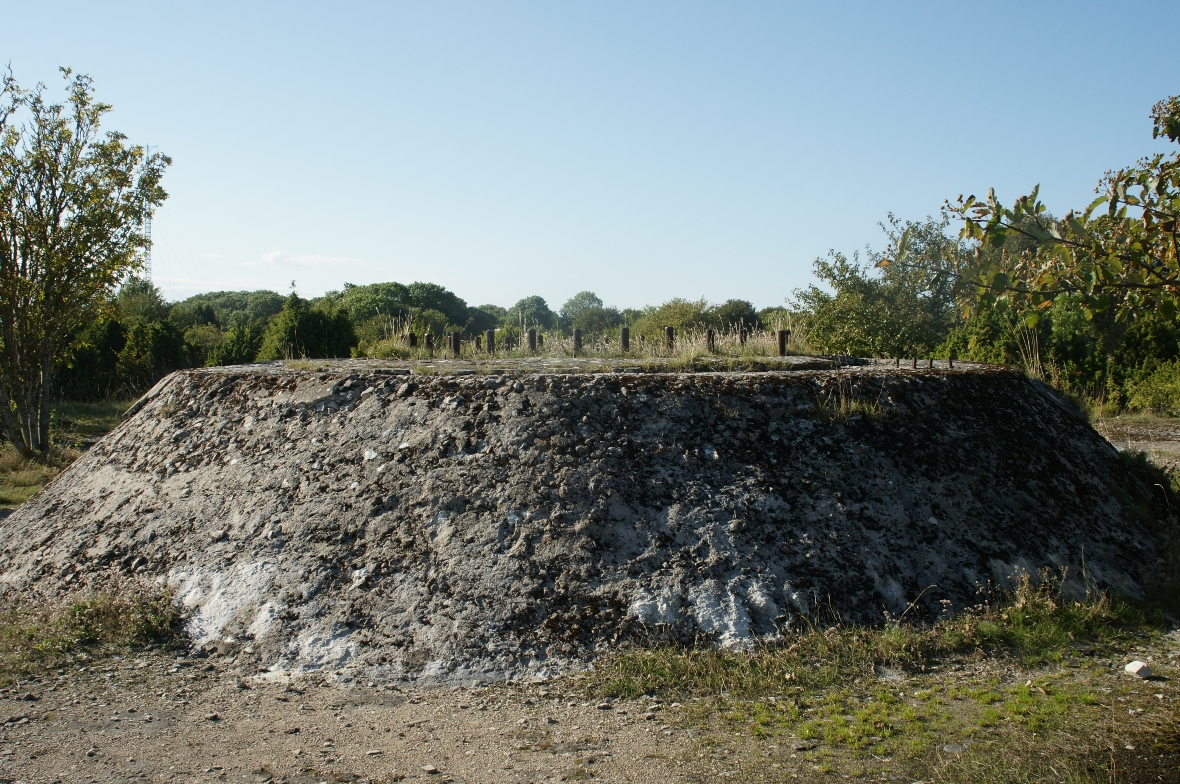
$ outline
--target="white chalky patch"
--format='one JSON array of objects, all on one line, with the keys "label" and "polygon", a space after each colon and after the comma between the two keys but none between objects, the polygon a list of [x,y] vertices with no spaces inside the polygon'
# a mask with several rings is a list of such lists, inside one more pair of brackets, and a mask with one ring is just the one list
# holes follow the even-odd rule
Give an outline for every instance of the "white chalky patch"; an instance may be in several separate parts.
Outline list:
[{"label": "white chalky patch", "polygon": [[[221,639],[225,625],[243,611],[256,606],[267,593],[277,573],[276,565],[266,562],[244,562],[221,569],[211,568],[175,569],[169,573],[168,584],[176,593],[176,600],[186,611],[188,632],[200,644]],[[267,611],[255,611],[256,616],[251,625],[258,624]],[[262,625],[268,625],[269,621],[261,620]]]},{"label": "white chalky patch", "polygon": [[727,648],[737,648],[747,646],[750,642],[750,621],[748,613],[742,602],[733,593],[729,587],[722,587],[718,580],[710,580],[689,590],[689,599],[693,605],[693,611],[698,625],[706,634],[716,634],[720,645]]}]

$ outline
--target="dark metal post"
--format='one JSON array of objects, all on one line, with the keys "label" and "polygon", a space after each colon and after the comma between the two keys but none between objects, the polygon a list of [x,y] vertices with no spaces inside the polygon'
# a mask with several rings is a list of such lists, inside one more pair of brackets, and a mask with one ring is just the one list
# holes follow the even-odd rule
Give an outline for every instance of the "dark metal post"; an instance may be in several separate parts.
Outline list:
[{"label": "dark metal post", "polygon": [[674,331],[673,327],[669,326],[665,328],[665,335],[666,347],[670,350],[674,348]]},{"label": "dark metal post", "polygon": [[434,335],[428,331],[425,335],[425,346],[429,353],[432,359],[433,358],[434,348]]},{"label": "dark metal post", "polygon": [[481,335],[476,334],[474,338],[475,350],[478,351],[482,350]]},{"label": "dark metal post", "polygon": [[580,328],[574,328],[572,332],[574,350],[577,351],[581,350],[583,345],[582,338],[582,333]]},{"label": "dark metal post", "polygon": [[746,344],[748,334],[746,328],[742,328],[738,330],[739,344],[743,346]]},{"label": "dark metal post", "polygon": [[461,337],[459,332],[455,331],[450,333],[450,348],[454,358],[459,358],[461,351]]},{"label": "dark metal post", "polygon": [[706,330],[706,337],[707,349],[710,353],[714,352],[715,348],[715,331],[711,328]]},{"label": "dark metal post", "polygon": [[928,362],[928,368],[933,369],[934,367],[934,359],[929,357]]},{"label": "dark metal post", "polygon": [[494,353],[495,345],[495,330],[488,329],[485,333],[487,353]]},{"label": "dark metal post", "polygon": [[544,345],[544,333],[537,333],[537,349],[543,349]]},{"label": "dark metal post", "polygon": [[535,328],[529,328],[527,331],[527,346],[530,351],[535,351],[537,348],[537,333]]},{"label": "dark metal post", "polygon": [[407,335],[409,348],[416,348],[418,344],[418,337],[416,333],[410,333]]},{"label": "dark metal post", "polygon": [[621,345],[622,351],[627,352],[630,348],[630,328],[625,326],[621,328]]},{"label": "dark metal post", "polygon": [[788,330],[777,330],[776,334],[777,340],[778,356],[786,356],[787,342],[790,334]]}]

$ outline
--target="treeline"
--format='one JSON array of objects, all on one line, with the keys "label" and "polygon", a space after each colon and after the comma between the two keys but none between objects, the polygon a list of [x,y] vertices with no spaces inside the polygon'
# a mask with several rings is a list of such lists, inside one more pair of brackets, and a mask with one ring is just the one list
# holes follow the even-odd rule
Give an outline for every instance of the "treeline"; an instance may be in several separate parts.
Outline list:
[{"label": "treeline", "polygon": [[756,329],[781,325],[790,315],[784,307],[756,310],[749,301],[730,300],[721,304],[679,299],[641,309],[610,308],[594,292],[580,292],[554,311],[542,296],[525,297],[509,308],[493,305],[471,306],[446,288],[432,283],[351,285],[309,301],[293,292],[286,297],[271,291],[205,293],[169,304],[149,281],[132,277],[103,310],[104,316],[77,330],[56,374],[59,397],[81,400],[134,396],[171,371],[191,367],[230,365],[286,359],[317,359],[365,356],[384,358],[413,356],[406,337],[413,332],[424,345],[426,334],[438,337],[457,331],[466,341],[495,329],[499,345],[518,345],[526,329],[563,336],[578,328],[589,342],[629,325],[635,337],[657,338],[668,325],[680,331]]},{"label": "treeline", "polygon": [[[790,304],[803,338],[813,351],[857,356],[956,359],[1017,366],[1066,393],[1082,399],[1106,412],[1143,411],[1180,416],[1180,327],[1174,314],[1148,310],[1136,312],[1087,309],[1081,293],[1060,295],[1031,312],[990,307],[961,310],[961,292],[955,292],[956,270],[965,259],[1002,253],[1016,255],[1033,248],[1033,240],[1015,236],[1001,249],[963,241],[949,235],[947,218],[905,223],[891,219],[885,226],[889,249],[885,252],[868,251],[850,257],[835,252],[813,264],[818,284],[796,292]],[[908,264],[888,263],[904,237],[908,245]]]}]

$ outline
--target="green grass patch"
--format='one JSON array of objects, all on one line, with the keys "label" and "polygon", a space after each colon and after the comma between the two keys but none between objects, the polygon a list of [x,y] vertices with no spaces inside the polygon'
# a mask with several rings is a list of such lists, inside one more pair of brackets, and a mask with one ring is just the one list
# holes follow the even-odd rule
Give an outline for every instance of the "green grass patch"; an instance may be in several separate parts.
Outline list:
[{"label": "green grass patch", "polygon": [[181,616],[168,594],[146,585],[126,582],[103,591],[83,593],[63,600],[22,599],[0,609],[0,683],[7,684],[28,674],[58,667],[71,662],[156,646],[170,646],[182,640]]}]

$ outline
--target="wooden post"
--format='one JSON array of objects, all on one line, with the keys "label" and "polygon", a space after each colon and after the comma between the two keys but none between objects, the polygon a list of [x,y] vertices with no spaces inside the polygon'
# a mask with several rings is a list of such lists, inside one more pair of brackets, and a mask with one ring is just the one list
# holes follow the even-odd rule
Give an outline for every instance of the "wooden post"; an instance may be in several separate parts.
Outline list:
[{"label": "wooden post", "polygon": [[486,349],[489,354],[494,353],[495,343],[495,330],[490,329],[485,331],[486,345]]},{"label": "wooden post", "polygon": [[535,351],[537,348],[537,332],[535,328],[529,328],[527,331],[527,345],[529,351]]},{"label": "wooden post", "polygon": [[666,347],[671,351],[674,347],[674,331],[673,327],[669,326],[665,328],[665,337]]},{"label": "wooden post", "polygon": [[429,353],[431,358],[433,358],[434,350],[434,335],[428,331],[425,335],[425,346]]},{"label": "wooden post", "polygon": [[625,326],[621,328],[621,343],[622,351],[628,352],[630,348],[630,328]]},{"label": "wooden post", "polygon": [[582,349],[582,333],[580,328],[573,328],[573,343],[574,351],[576,352]]},{"label": "wooden post", "polygon": [[416,333],[410,333],[407,335],[409,348],[416,348],[418,344],[418,337]]},{"label": "wooden post", "polygon": [[899,368],[900,366],[900,357],[896,358],[895,359],[895,367]]},{"label": "wooden post", "polygon": [[928,368],[933,369],[934,367],[934,359],[929,357],[928,362]]},{"label": "wooden post", "polygon": [[742,328],[738,330],[739,344],[743,347],[747,341],[747,336],[748,334],[746,328]]},{"label": "wooden post", "polygon": [[912,366],[915,370],[918,366],[918,361],[916,357],[912,359]]},{"label": "wooden post", "polygon": [[543,349],[544,345],[544,333],[537,333],[537,349]]},{"label": "wooden post", "polygon": [[954,365],[953,364],[953,356],[948,356],[948,369],[953,369]]},{"label": "wooden post", "polygon": [[790,334],[788,330],[781,330],[781,329],[776,332],[777,339],[778,357],[786,356],[786,351],[788,339]]},{"label": "wooden post", "polygon": [[478,351],[482,350],[481,336],[477,333],[474,338],[475,350]]},{"label": "wooden post", "polygon": [[707,349],[710,353],[714,352],[715,348],[715,331],[711,328],[706,330],[706,337]]}]

